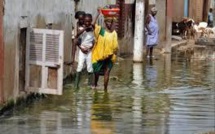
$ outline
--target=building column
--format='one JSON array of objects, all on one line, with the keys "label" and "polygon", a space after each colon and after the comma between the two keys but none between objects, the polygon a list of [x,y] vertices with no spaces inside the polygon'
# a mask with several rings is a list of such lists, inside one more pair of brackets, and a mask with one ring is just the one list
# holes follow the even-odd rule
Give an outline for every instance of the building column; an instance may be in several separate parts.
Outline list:
[{"label": "building column", "polygon": [[136,0],[136,4],[135,19],[135,25],[134,40],[134,44],[133,57],[133,61],[136,62],[143,62],[143,52],[144,36],[144,21],[145,15],[144,17],[145,7],[145,0]]},{"label": "building column", "polygon": [[3,87],[3,83],[4,67],[4,50],[3,35],[3,8],[4,10],[3,5],[3,0],[0,0],[0,105],[4,100]]},{"label": "building column", "polygon": [[171,53],[171,46],[172,30],[172,24],[173,8],[173,1],[171,0],[167,0],[166,7],[167,11],[166,9],[166,42],[164,50],[165,50],[165,53]]}]

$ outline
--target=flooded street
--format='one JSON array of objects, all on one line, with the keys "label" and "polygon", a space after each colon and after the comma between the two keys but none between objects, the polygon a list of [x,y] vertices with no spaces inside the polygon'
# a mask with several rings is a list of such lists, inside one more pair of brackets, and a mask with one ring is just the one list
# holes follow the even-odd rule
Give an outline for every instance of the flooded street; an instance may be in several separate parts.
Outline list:
[{"label": "flooded street", "polygon": [[[115,65],[111,73],[109,88],[108,93],[104,93],[101,88],[96,92],[82,86],[80,90],[76,91],[71,88],[71,84],[65,85],[64,96],[48,96],[47,98],[39,100],[32,104],[25,107],[18,108],[11,113],[0,118],[0,133],[3,134],[199,134],[210,131],[215,132],[215,61],[187,61],[186,59],[175,57],[171,59],[170,56],[160,56],[158,60],[148,60],[143,63],[134,64],[130,58],[121,61]],[[99,84],[102,88],[103,82],[103,77],[100,77]],[[85,78],[81,81],[85,84]]]}]

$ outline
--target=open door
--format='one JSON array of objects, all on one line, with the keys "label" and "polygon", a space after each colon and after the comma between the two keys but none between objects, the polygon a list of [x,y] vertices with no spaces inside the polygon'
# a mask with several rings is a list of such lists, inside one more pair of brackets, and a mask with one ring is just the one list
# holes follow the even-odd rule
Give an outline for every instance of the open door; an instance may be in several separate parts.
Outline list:
[{"label": "open door", "polygon": [[64,32],[62,31],[57,30],[39,29],[28,29],[27,36],[26,57],[26,78],[25,85],[26,91],[32,92],[36,92],[48,94],[62,95],[63,79],[63,42]]}]

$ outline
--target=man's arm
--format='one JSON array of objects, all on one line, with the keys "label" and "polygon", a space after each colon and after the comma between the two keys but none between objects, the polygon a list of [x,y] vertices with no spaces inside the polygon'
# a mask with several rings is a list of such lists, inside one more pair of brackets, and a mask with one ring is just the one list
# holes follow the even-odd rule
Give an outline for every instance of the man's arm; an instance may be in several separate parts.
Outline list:
[{"label": "man's arm", "polygon": [[148,14],[146,18],[146,22],[145,25],[147,26],[145,26],[147,30],[149,35],[151,35],[151,31],[149,27],[149,24],[151,20],[151,18]]}]

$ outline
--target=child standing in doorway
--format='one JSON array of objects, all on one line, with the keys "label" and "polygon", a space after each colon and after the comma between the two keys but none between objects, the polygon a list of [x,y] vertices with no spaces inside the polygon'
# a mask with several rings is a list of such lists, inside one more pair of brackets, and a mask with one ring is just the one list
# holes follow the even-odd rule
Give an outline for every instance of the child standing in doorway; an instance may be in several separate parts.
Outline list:
[{"label": "child standing in doorway", "polygon": [[90,86],[92,85],[93,73],[92,63],[91,59],[92,55],[92,50],[94,42],[94,30],[92,24],[92,15],[90,14],[85,14],[84,17],[84,24],[82,29],[78,30],[78,32],[76,36],[75,42],[74,43],[78,46],[80,50],[78,56],[78,63],[76,76],[75,81],[75,88],[78,89],[79,89],[79,85],[80,81],[81,73],[84,67],[85,62],[86,62],[88,75],[88,85]]}]

